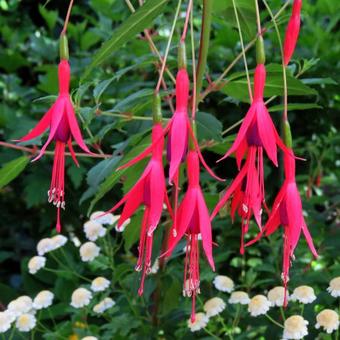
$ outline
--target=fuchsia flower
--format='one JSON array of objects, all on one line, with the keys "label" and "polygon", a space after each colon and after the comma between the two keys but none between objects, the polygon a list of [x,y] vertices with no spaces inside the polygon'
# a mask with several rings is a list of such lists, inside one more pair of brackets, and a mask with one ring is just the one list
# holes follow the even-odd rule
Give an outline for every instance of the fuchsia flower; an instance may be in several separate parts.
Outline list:
[{"label": "fuchsia flower", "polygon": [[[274,202],[273,207],[268,220],[263,229],[257,236],[255,239],[247,243],[246,246],[253,244],[260,239],[263,234],[268,236],[275,232],[281,224],[284,228],[284,243],[283,266],[283,271],[282,273],[285,290],[287,290],[287,286],[289,279],[289,269],[294,258],[294,251],[297,245],[302,231],[305,237],[310,250],[315,257],[319,256],[314,246],[312,238],[304,219],[301,200],[295,178],[295,159],[293,151],[289,148],[289,152],[284,154],[284,163],[285,179],[281,189],[278,194]],[[285,305],[287,304],[286,295],[285,296]]]},{"label": "fuchsia flower", "polygon": [[266,107],[263,99],[263,95],[266,77],[266,71],[264,64],[258,64],[255,70],[254,81],[254,98],[241,126],[235,141],[229,150],[219,161],[223,160],[231,154],[235,152],[239,170],[243,158],[246,154],[246,161],[239,173],[215,208],[211,216],[212,220],[234,193],[233,204],[234,212],[239,207],[239,212],[242,218],[242,232],[240,253],[244,253],[244,243],[243,239],[248,230],[250,218],[253,214],[260,229],[261,229],[261,222],[262,204],[268,211],[265,201],[264,175],[263,160],[263,148],[273,164],[277,166],[277,145],[285,152],[287,149],[279,136]]},{"label": "fuchsia flower", "polygon": [[42,134],[49,128],[49,136],[46,142],[41,149],[39,154],[33,161],[40,159],[45,152],[48,145],[49,145],[53,139],[56,143],[51,184],[48,193],[48,200],[54,204],[57,208],[57,220],[56,227],[58,232],[61,232],[60,215],[60,208],[65,209],[64,171],[65,165],[65,146],[67,144],[74,162],[79,167],[72,144],[72,137],[81,148],[87,153],[91,153],[84,142],[77,121],[69,93],[70,75],[70,66],[67,60],[62,59],[59,64],[58,68],[59,90],[58,98],[52,106],[33,129],[25,136],[18,140],[20,142],[28,141],[38,137]]},{"label": "fuchsia flower", "polygon": [[163,129],[160,123],[155,123],[152,132],[152,146],[147,148],[142,153],[121,167],[120,169],[128,167],[136,163],[151,153],[151,159],[140,178],[132,188],[109,212],[117,210],[124,203],[124,207],[120,218],[118,222],[118,228],[143,204],[145,209],[140,233],[139,250],[139,256],[135,269],[139,271],[143,270],[140,287],[138,291],[139,295],[143,295],[145,275],[151,272],[152,247],[153,239],[153,233],[158,225],[162,215],[163,203],[167,205],[168,209],[171,215],[171,209],[166,190],[166,185],[162,158],[164,143]]},{"label": "fuchsia flower", "polygon": [[[209,214],[199,182],[199,156],[196,150],[189,150],[187,157],[187,165],[188,187],[187,191],[178,209],[176,216],[177,222],[173,224],[169,235],[168,248],[164,255],[169,257],[180,240],[186,235],[187,237],[187,242],[185,262],[184,281],[183,292],[184,296],[192,297],[192,311],[191,320],[195,321],[195,301],[196,295],[200,293],[199,256],[199,250],[198,245],[199,235],[201,235],[203,248],[204,252],[212,270],[215,270],[214,262],[212,254],[212,235],[211,224]],[[177,228],[177,232],[174,232],[174,228]]]},{"label": "fuchsia flower", "polygon": [[170,121],[167,125],[164,130],[168,135],[168,156],[170,165],[169,168],[169,183],[176,179],[181,162],[184,161],[188,148],[188,143],[189,135],[193,140],[201,162],[211,176],[222,181],[224,180],[216,176],[206,163],[200,151],[199,146],[192,130],[188,114],[189,88],[189,79],[187,71],[185,68],[181,68],[177,73],[176,82],[176,109]]},{"label": "fuchsia flower", "polygon": [[293,4],[292,13],[287,26],[285,35],[284,44],[284,65],[288,65],[293,54],[295,49],[299,34],[300,28],[300,15],[302,4],[302,0],[294,0]]}]

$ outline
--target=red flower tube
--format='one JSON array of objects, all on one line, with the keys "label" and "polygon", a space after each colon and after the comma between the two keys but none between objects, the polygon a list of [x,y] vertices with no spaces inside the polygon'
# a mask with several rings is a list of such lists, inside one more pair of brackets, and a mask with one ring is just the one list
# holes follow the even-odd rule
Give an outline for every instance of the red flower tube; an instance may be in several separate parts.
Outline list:
[{"label": "red flower tube", "polygon": [[263,149],[272,162],[277,166],[277,146],[285,152],[287,149],[280,138],[278,134],[263,100],[263,95],[266,77],[266,72],[264,64],[258,64],[255,70],[254,81],[254,96],[253,101],[246,115],[235,140],[233,144],[226,154],[219,161],[223,160],[231,154],[235,153],[238,166],[240,168],[242,159],[246,154],[246,160],[241,170],[233,182],[215,208],[211,216],[212,220],[218,212],[226,203],[234,193],[234,209],[237,205],[242,210],[239,210],[242,220],[242,234],[240,252],[244,253],[243,238],[248,229],[251,216],[254,215],[256,222],[261,230],[261,223],[262,205],[268,210],[265,201],[264,174],[263,161]]},{"label": "red flower tube", "polygon": [[[302,231],[305,237],[310,250],[315,257],[319,256],[314,246],[312,238],[304,219],[300,195],[296,184],[295,175],[295,158],[292,150],[290,149],[284,156],[285,179],[281,189],[278,194],[274,202],[273,207],[268,220],[261,233],[259,233],[255,239],[247,243],[246,246],[253,244],[260,239],[263,234],[268,236],[275,232],[281,224],[284,229],[283,269],[282,274],[284,286],[286,292],[289,279],[289,269],[294,258],[294,251],[298,243]],[[285,305],[287,304],[286,293],[285,295]]]},{"label": "red flower tube", "polygon": [[59,94],[55,102],[38,123],[27,135],[18,140],[20,142],[29,141],[39,136],[49,129],[49,135],[47,140],[41,149],[39,154],[33,161],[40,159],[45,152],[49,144],[54,140],[56,145],[55,150],[53,167],[51,184],[48,193],[48,201],[54,204],[57,208],[57,219],[56,228],[59,233],[61,231],[60,216],[60,208],[65,209],[64,171],[65,165],[65,148],[67,144],[75,164],[79,167],[72,144],[72,139],[74,139],[81,149],[87,153],[91,153],[83,139],[77,122],[73,106],[69,95],[70,73],[71,72],[68,60],[62,59],[59,64],[58,68],[59,90]]},{"label": "red flower tube", "polygon": [[[199,248],[198,243],[200,234],[202,241],[203,249],[209,264],[214,271],[215,269],[212,253],[212,235],[211,224],[209,214],[199,182],[199,157],[196,150],[189,150],[187,158],[187,165],[188,187],[187,191],[178,209],[176,216],[177,222],[173,224],[170,232],[167,251],[164,255],[169,257],[183,236],[187,235],[187,241],[184,276],[183,295],[192,297],[192,311],[191,320],[195,321],[195,305],[196,295],[200,293],[199,258]],[[173,232],[176,227],[178,232]]]},{"label": "red flower tube", "polygon": [[294,0],[293,4],[292,13],[287,26],[284,41],[283,52],[284,50],[284,65],[288,65],[294,52],[299,35],[300,27],[300,21],[301,23],[300,15],[302,4],[302,0]]},{"label": "red flower tube", "polygon": [[164,203],[166,204],[171,215],[171,209],[166,190],[166,185],[162,159],[164,143],[163,129],[160,123],[155,123],[152,132],[152,145],[138,156],[119,168],[121,169],[128,167],[134,164],[149,154],[152,154],[151,158],[141,177],[128,193],[111,209],[107,212],[112,212],[116,210],[124,203],[124,207],[120,218],[118,222],[118,229],[138,209],[140,205],[144,205],[145,207],[140,234],[139,251],[139,257],[135,268],[138,272],[142,270],[142,275],[140,287],[138,291],[139,295],[143,295],[145,277],[151,270],[152,245],[153,241],[153,233],[159,223],[162,213]]}]

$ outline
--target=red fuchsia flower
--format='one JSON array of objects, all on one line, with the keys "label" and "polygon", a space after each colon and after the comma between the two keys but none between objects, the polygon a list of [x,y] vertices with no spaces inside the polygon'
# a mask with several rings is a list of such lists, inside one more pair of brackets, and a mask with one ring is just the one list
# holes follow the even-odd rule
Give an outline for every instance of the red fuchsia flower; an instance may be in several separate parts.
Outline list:
[{"label": "red fuchsia flower", "polygon": [[[192,129],[188,114],[189,92],[189,79],[187,71],[185,67],[179,69],[176,78],[176,110],[167,126],[165,127],[165,131],[168,135],[167,153],[167,157],[169,161],[169,181],[170,185],[174,180],[175,190],[175,196],[174,213],[176,214],[177,210],[178,192],[178,176],[180,164],[184,161],[187,153],[189,136],[193,141],[200,160],[210,175],[218,180],[222,181],[224,180],[215,175],[206,163],[202,155],[197,141]],[[176,235],[176,225],[173,230]],[[175,217],[175,224],[177,220]]]},{"label": "red fuchsia flower", "polygon": [[305,221],[303,214],[301,199],[297,186],[295,178],[295,159],[293,151],[289,148],[289,152],[284,154],[284,163],[285,179],[283,185],[278,194],[274,202],[273,207],[268,220],[263,229],[257,236],[255,239],[247,243],[246,246],[250,245],[258,241],[264,233],[267,237],[268,236],[274,233],[281,224],[284,229],[283,269],[282,276],[285,289],[285,300],[284,305],[287,304],[286,292],[289,279],[289,270],[291,265],[291,261],[294,260],[294,252],[299,240],[302,231],[312,254],[316,257],[318,256],[317,252],[314,246],[313,241]]},{"label": "red fuchsia flower", "polygon": [[[192,297],[192,313],[191,317],[193,323],[195,319],[195,305],[196,295],[200,293],[199,256],[199,248],[198,244],[199,238],[201,235],[203,249],[209,264],[214,272],[215,268],[212,253],[212,235],[211,224],[209,214],[199,182],[199,156],[197,150],[189,150],[187,158],[187,165],[188,187],[187,191],[179,207],[176,215],[177,223],[172,226],[169,237],[168,248],[164,255],[169,257],[181,239],[186,235],[187,239],[184,278],[183,295]],[[177,227],[177,232],[173,231]]]},{"label": "red fuchsia flower", "polygon": [[287,26],[285,35],[284,44],[284,64],[287,65],[290,61],[295,49],[299,34],[300,28],[300,15],[302,4],[302,0],[294,0],[293,4],[292,13]]},{"label": "red fuchsia flower", "polygon": [[45,152],[49,144],[54,140],[56,144],[55,149],[52,177],[50,188],[48,192],[48,201],[54,204],[57,208],[57,219],[56,228],[59,233],[61,231],[60,216],[60,208],[65,209],[65,192],[64,188],[65,166],[65,148],[67,143],[73,160],[77,166],[79,166],[72,144],[73,138],[80,148],[86,152],[91,154],[82,137],[76,118],[73,106],[69,95],[70,73],[70,66],[68,60],[62,59],[58,65],[59,93],[57,99],[50,109],[49,109],[38,123],[27,135],[17,141],[22,142],[31,140],[39,136],[49,129],[49,135],[47,140],[41,149],[37,157],[32,160],[35,161],[41,158]]},{"label": "red fuchsia flower", "polygon": [[162,159],[164,143],[164,136],[162,127],[160,123],[155,123],[152,132],[152,145],[144,150],[141,154],[118,169],[120,169],[128,167],[136,163],[151,153],[151,159],[140,178],[132,188],[109,212],[117,210],[120,206],[124,204],[123,210],[117,225],[119,229],[125,221],[143,204],[145,207],[140,234],[139,249],[139,257],[135,268],[138,272],[142,270],[142,275],[140,287],[138,291],[139,295],[143,295],[145,277],[151,270],[153,233],[158,225],[161,218],[164,203],[166,204],[171,215],[171,209],[167,195],[165,178]]},{"label": "red fuchsia flower", "polygon": [[279,136],[269,114],[263,99],[263,95],[266,77],[266,70],[264,64],[258,64],[255,70],[254,81],[254,96],[253,101],[244,119],[234,143],[225,155],[219,161],[224,159],[235,152],[239,170],[243,158],[246,154],[246,160],[241,170],[233,182],[215,208],[210,218],[213,219],[221,208],[226,204],[230,197],[234,194],[233,203],[234,208],[239,207],[239,213],[242,218],[242,232],[240,253],[244,253],[244,243],[243,239],[248,230],[250,218],[253,214],[260,229],[261,225],[262,204],[268,211],[265,201],[264,175],[263,160],[263,149],[276,167],[277,165],[277,145],[285,152],[286,148]]}]

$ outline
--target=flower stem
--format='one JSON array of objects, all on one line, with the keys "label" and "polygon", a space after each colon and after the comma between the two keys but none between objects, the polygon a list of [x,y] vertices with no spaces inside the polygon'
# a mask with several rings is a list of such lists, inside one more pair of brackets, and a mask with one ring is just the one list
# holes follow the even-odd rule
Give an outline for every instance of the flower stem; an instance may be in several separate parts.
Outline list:
[{"label": "flower stem", "polygon": [[242,32],[237,9],[235,2],[235,0],[232,0],[235,16],[238,29],[241,46],[244,65],[246,73],[248,89],[249,96],[251,103],[252,101],[252,93],[250,80],[248,67],[246,57],[243,39]]},{"label": "flower stem", "polygon": [[[216,80],[212,82],[212,84],[204,91],[199,96],[199,101],[201,101],[208,95],[212,92],[219,88],[222,84],[221,84],[226,76],[242,57],[244,52],[247,52],[256,42],[257,40],[257,35],[245,46],[244,51],[241,51]],[[275,15],[275,19],[279,17],[289,4],[291,2],[287,1],[285,3]],[[262,29],[262,33],[263,33],[270,27],[265,27],[267,28]]]},{"label": "flower stem", "polygon": [[171,44],[171,42],[174,32],[176,24],[181,6],[182,0],[178,0],[178,2],[174,18],[168,41],[165,52],[159,77],[156,87],[155,92],[158,93],[160,89],[165,68]]},{"label": "flower stem", "polygon": [[259,9],[258,0],[254,0],[255,2],[256,17],[257,27],[257,32],[259,36],[262,34],[261,24],[260,13]]},{"label": "flower stem", "polygon": [[181,38],[181,42],[185,42],[186,37],[187,33],[189,20],[190,16],[191,11],[192,13],[193,0],[189,0],[188,6],[187,8],[185,22]]},{"label": "flower stem", "polygon": [[204,328],[204,331],[212,337],[212,338],[217,339],[222,339],[218,336],[217,336],[210,331],[206,328]]},{"label": "flower stem", "polygon": [[267,314],[264,315],[274,324],[281,328],[284,328],[284,326],[278,322],[276,321],[271,317]]},{"label": "flower stem", "polygon": [[71,11],[73,4],[73,0],[70,0],[69,6],[67,12],[65,19],[64,25],[61,34],[66,34],[68,24],[71,12]]},{"label": "flower stem", "polygon": [[198,62],[196,76],[196,96],[197,100],[196,107],[198,106],[200,99],[199,95],[201,91],[203,83],[203,77],[205,72],[210,39],[211,23],[213,0],[203,0],[203,6],[202,21],[200,42]]},{"label": "flower stem", "polygon": [[287,320],[286,319],[285,314],[283,308],[284,307],[280,307],[280,311],[283,321]]},{"label": "flower stem", "polygon": [[196,90],[197,90],[196,70],[196,65],[195,48],[194,37],[193,18],[193,10],[191,11],[190,20],[190,25],[191,39],[192,59],[192,72],[193,80],[192,99],[192,111],[191,116],[192,114],[192,120],[195,120],[195,117],[197,108],[197,104],[196,102],[197,98],[197,94]]}]

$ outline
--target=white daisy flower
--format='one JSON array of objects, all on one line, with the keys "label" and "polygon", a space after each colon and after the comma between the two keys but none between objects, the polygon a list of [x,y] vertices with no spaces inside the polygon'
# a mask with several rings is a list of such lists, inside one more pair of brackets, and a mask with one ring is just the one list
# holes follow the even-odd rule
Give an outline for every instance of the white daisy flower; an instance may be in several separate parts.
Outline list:
[{"label": "white daisy flower", "polygon": [[317,314],[316,319],[317,322],[315,326],[318,330],[321,327],[329,334],[338,329],[340,324],[339,319],[338,313],[336,311],[328,309],[326,309]]},{"label": "white daisy flower", "polygon": [[35,274],[41,269],[45,267],[46,263],[46,258],[42,256],[35,256],[31,258],[28,263],[28,269],[30,274]]},{"label": "white daisy flower", "polygon": [[293,293],[290,297],[291,300],[294,301],[298,301],[304,304],[312,303],[316,298],[313,288],[309,286],[303,285],[294,289]]},{"label": "white daisy flower", "polygon": [[95,243],[91,242],[85,242],[80,248],[80,255],[83,262],[89,262],[93,260],[99,255],[100,251],[100,249]]},{"label": "white daisy flower", "polygon": [[205,303],[203,308],[208,318],[219,314],[226,308],[226,304],[222,299],[218,297],[215,297],[210,299]]},{"label": "white daisy flower", "polygon": [[120,216],[116,216],[110,213],[105,214],[105,212],[101,211],[97,211],[93,213],[92,213],[90,217],[90,220],[94,221],[103,225],[111,225],[118,221],[119,217]]},{"label": "white daisy flower", "polygon": [[39,292],[33,301],[33,308],[37,310],[39,310],[51,306],[54,298],[54,294],[51,292],[47,290],[42,290],[44,291]]},{"label": "white daisy flower", "polygon": [[336,297],[340,297],[340,275],[339,277],[333,278],[329,283],[329,288],[328,286],[327,291],[332,295],[330,296]]},{"label": "white daisy flower", "polygon": [[54,250],[54,246],[53,241],[49,238],[44,238],[40,240],[37,245],[37,251],[39,256],[41,256],[53,250]]},{"label": "white daisy flower", "polygon": [[28,313],[32,310],[33,306],[33,302],[31,298],[27,296],[21,296],[14,300],[9,303],[7,308],[10,313],[17,317],[23,314]]},{"label": "white daisy flower", "polygon": [[94,306],[93,309],[94,312],[100,314],[104,312],[109,309],[115,305],[115,301],[108,297],[106,298]]},{"label": "white daisy flower", "polygon": [[98,338],[93,336],[87,336],[85,337],[84,337],[80,340],[98,340]]},{"label": "white daisy flower", "polygon": [[[267,295],[268,300],[271,302],[271,306],[276,306],[280,307],[284,305],[285,290],[284,287],[280,286],[276,286],[278,287],[275,287],[270,290],[269,291]],[[287,293],[287,299],[288,297],[288,291]]]},{"label": "white daisy flower", "polygon": [[66,244],[68,239],[63,235],[59,234],[55,236],[51,238],[51,239],[53,246],[53,250],[55,250],[65,245]]},{"label": "white daisy flower", "polygon": [[214,278],[213,283],[216,289],[223,292],[227,292],[229,293],[233,291],[234,289],[234,284],[233,280],[226,276],[220,275],[219,275]]},{"label": "white daisy flower", "polygon": [[91,286],[92,291],[97,292],[103,291],[109,287],[110,285],[110,281],[103,277],[97,277],[92,281]]},{"label": "white daisy flower", "polygon": [[99,238],[105,236],[106,232],[106,229],[99,223],[95,221],[91,220],[85,223],[83,229],[84,227],[84,232],[86,236],[86,238],[90,240],[91,241],[95,241]]},{"label": "white daisy flower", "polygon": [[[131,221],[131,220],[129,217],[120,227],[119,229],[117,225],[115,227],[116,232],[123,232],[127,226]],[[120,218],[120,215],[117,215],[118,219]]]},{"label": "white daisy flower", "polygon": [[195,321],[193,323],[190,318],[187,322],[188,327],[190,328],[191,332],[195,332],[200,330],[206,327],[208,323],[209,319],[204,313],[196,313],[195,317]]},{"label": "white daisy flower", "polygon": [[28,332],[32,330],[36,325],[36,320],[35,316],[31,314],[26,313],[19,316],[16,321],[16,326],[19,331],[24,332]]},{"label": "white daisy flower", "polygon": [[2,311],[4,312],[0,312],[0,333],[4,333],[8,331],[11,327],[12,322],[15,320],[15,317],[11,312],[7,311]]},{"label": "white daisy flower", "polygon": [[249,304],[250,300],[250,299],[247,293],[242,291],[236,291],[232,292],[230,297],[228,301],[231,304],[238,304],[245,305]]},{"label": "white daisy flower", "polygon": [[298,315],[293,315],[285,320],[284,324],[283,339],[283,340],[294,339],[301,339],[305,336],[308,335],[308,328],[307,330],[308,321],[307,321],[302,317]]},{"label": "white daisy flower", "polygon": [[75,308],[81,308],[88,305],[89,304],[91,299],[92,299],[92,293],[88,290],[84,288],[78,288],[72,293],[71,302],[71,306],[73,306]]},{"label": "white daisy flower", "polygon": [[251,315],[252,316],[256,316],[254,317],[261,315],[266,314],[270,308],[271,303],[268,300],[266,296],[262,295],[257,295],[252,298],[251,299],[248,305],[248,311]]}]

